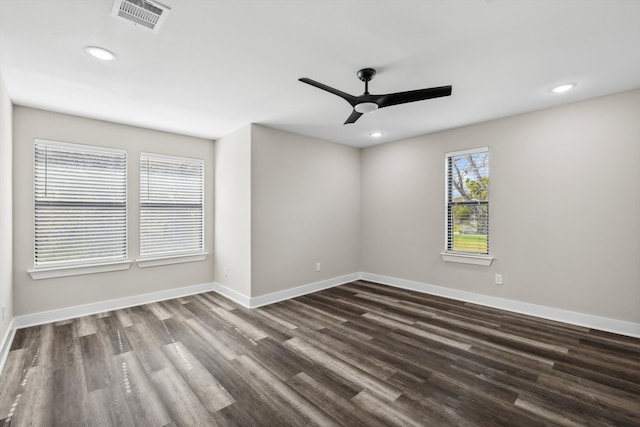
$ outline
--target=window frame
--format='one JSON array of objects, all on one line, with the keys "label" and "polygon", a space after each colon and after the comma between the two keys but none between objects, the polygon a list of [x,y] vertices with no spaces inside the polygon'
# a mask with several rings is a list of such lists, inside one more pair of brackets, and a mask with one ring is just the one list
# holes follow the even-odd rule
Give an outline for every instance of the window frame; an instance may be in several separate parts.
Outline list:
[{"label": "window frame", "polygon": [[[450,237],[449,231],[454,228],[450,224],[450,197],[452,184],[450,181],[449,163],[451,158],[461,156],[486,152],[490,154],[489,146],[470,149],[450,152],[445,153],[445,159],[444,166],[445,176],[444,209],[445,219],[444,223],[445,227],[444,234],[444,251],[440,253],[444,261],[449,262],[489,266],[494,259],[492,255],[489,243],[490,233],[487,234],[487,243],[488,253],[481,253],[475,252],[454,250],[449,248]],[[486,205],[488,212],[490,208],[490,200],[478,204]],[[491,217],[489,214],[489,221]]]},{"label": "window frame", "polygon": [[[129,252],[129,245],[128,234],[129,230],[128,215],[128,151],[124,149],[77,143],[67,142],[38,138],[34,138],[32,152],[32,214],[33,235],[32,239],[33,259],[33,268],[27,271],[34,280],[50,278],[102,272],[124,270],[129,268],[132,262],[128,260]],[[36,240],[37,226],[37,184],[36,173],[37,161],[36,152],[38,144],[55,147],[66,148],[72,150],[124,155],[124,251],[122,255],[116,258],[86,258],[75,260],[44,262],[37,262],[36,255],[37,244]],[[93,201],[88,204],[97,203]]]},{"label": "window frame", "polygon": [[[208,253],[206,250],[206,226],[205,179],[205,169],[206,163],[204,159],[181,156],[177,156],[148,152],[144,151],[139,153],[139,198],[138,202],[139,208],[139,246],[140,258],[136,260],[137,265],[142,268],[187,262],[201,261],[207,258]],[[161,161],[173,161],[177,163],[196,164],[200,167],[201,174],[200,175],[201,182],[200,195],[201,217],[201,226],[200,235],[201,247],[199,251],[195,252],[181,252],[183,251],[144,253],[142,251],[143,229],[142,225],[143,201],[143,184],[142,175],[143,171],[142,164],[144,158],[151,159],[157,159]]]}]

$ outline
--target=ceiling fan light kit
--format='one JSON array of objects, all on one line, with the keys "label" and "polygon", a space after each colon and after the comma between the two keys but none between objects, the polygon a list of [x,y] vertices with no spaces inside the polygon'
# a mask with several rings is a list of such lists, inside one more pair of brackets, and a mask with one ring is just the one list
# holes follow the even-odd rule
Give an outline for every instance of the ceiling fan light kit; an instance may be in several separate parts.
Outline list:
[{"label": "ceiling fan light kit", "polygon": [[385,107],[435,98],[441,97],[450,96],[452,92],[452,85],[444,86],[393,93],[389,94],[375,95],[369,93],[368,84],[376,74],[376,70],[372,68],[365,68],[357,71],[357,77],[365,83],[365,90],[363,94],[359,96],[352,95],[305,77],[298,80],[302,82],[326,91],[340,97],[345,100],[353,107],[353,111],[344,124],[348,124],[355,123],[362,115]]},{"label": "ceiling fan light kit", "polygon": [[373,102],[364,102],[357,104],[354,106],[354,110],[359,113],[365,114],[376,110],[379,108],[377,104]]}]

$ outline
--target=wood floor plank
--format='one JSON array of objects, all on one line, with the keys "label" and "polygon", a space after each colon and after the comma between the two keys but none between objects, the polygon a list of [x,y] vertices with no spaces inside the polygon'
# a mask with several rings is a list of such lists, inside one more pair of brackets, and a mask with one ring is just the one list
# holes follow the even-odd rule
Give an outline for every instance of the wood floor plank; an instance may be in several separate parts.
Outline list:
[{"label": "wood floor plank", "polygon": [[17,415],[11,424],[16,426],[29,425],[47,425],[52,417],[54,399],[53,386],[53,371],[54,324],[46,324],[39,327],[40,331],[36,351],[31,356],[31,360],[23,373],[20,385],[23,391],[21,398],[17,402]]},{"label": "wood floor plank", "polygon": [[263,368],[258,361],[248,355],[242,355],[237,361],[242,367],[252,375],[255,380],[252,384],[261,394],[266,395],[265,398],[278,408],[278,412],[283,413],[286,417],[286,419],[291,421],[296,425],[332,426],[337,424],[337,423],[313,405],[304,397],[298,394],[269,371]]},{"label": "wood floor plank", "polygon": [[323,322],[317,322],[316,319],[311,318],[289,307],[285,307],[286,301],[281,304],[277,304],[261,308],[266,312],[281,319],[297,328],[300,327],[305,327],[311,329],[320,329],[329,325],[329,321]]},{"label": "wood floor plank", "polygon": [[170,367],[151,374],[151,379],[158,393],[159,397],[162,401],[170,414],[172,419],[177,425],[186,426],[215,426],[216,424],[214,420],[202,403],[174,368]]},{"label": "wood floor plank", "polygon": [[87,392],[91,392],[108,386],[108,377],[104,375],[111,372],[108,368],[108,364],[106,360],[107,354],[100,344],[100,340],[96,334],[84,335],[79,338],[82,355]]},{"label": "wood floor plank", "polygon": [[152,303],[146,306],[149,310],[154,315],[160,320],[165,320],[173,317],[175,315],[171,311],[166,308],[162,303],[158,302]]},{"label": "wood floor plank", "polygon": [[70,368],[54,370],[53,375],[53,396],[55,396],[55,401],[52,408],[52,415],[53,425],[63,426],[78,425],[89,425],[90,415],[89,400],[87,390],[85,383],[84,371],[81,366],[75,366]]},{"label": "wood floor plank", "polygon": [[147,427],[166,425],[172,422],[169,414],[163,402],[159,397],[156,388],[152,383],[151,378],[144,368],[134,352],[133,351],[114,356],[121,368],[121,380],[119,384],[126,398],[126,404],[130,412],[136,426]]},{"label": "wood floor plank", "polygon": [[81,337],[83,336],[92,335],[97,332],[96,320],[96,316],[84,316],[74,320],[73,324],[75,325],[77,331],[77,335]]},{"label": "wood floor plank", "polygon": [[261,308],[248,309],[211,292],[17,330],[0,379],[0,427],[31,426],[216,426],[377,426],[400,425],[441,426],[504,426],[591,425],[640,426],[640,339],[585,328],[360,280]]},{"label": "wood floor plank", "polygon": [[519,425],[543,425],[544,423],[536,420],[536,416],[525,412],[511,404],[504,403],[481,391],[477,391],[452,379],[445,375],[437,373],[429,378],[423,388],[422,392],[432,397],[453,409],[464,418],[476,425],[482,426],[489,425],[510,425],[516,418]]},{"label": "wood floor plank", "polygon": [[279,341],[269,337],[259,341],[257,346],[253,353],[269,371],[278,377],[281,381],[285,381],[302,372],[312,369],[311,365],[305,361],[298,358],[292,350]]},{"label": "wood floor plank", "polygon": [[602,388],[590,387],[584,382],[577,382],[564,377],[542,375],[537,378],[537,383],[543,387],[549,389],[580,402],[588,402],[588,404],[580,405],[584,411],[597,412],[615,413],[619,417],[640,426],[640,414],[636,413],[640,402],[636,398],[626,399],[615,396],[610,394]]},{"label": "wood floor plank", "polygon": [[334,357],[353,366],[357,366],[364,371],[379,379],[384,380],[395,373],[398,369],[387,363],[371,357],[349,346],[349,344],[334,338],[327,334],[321,333],[325,330],[317,331],[299,327],[296,331],[296,336],[301,338],[313,345],[322,349]]},{"label": "wood floor plank", "polygon": [[54,329],[54,341],[56,344],[53,350],[52,361],[54,369],[67,369],[82,363],[81,357],[79,352],[75,351],[74,346],[76,342],[74,338],[74,323],[57,326]]},{"label": "wood floor plank", "polygon": [[114,313],[119,322],[122,326],[123,328],[127,328],[133,326],[134,323],[129,313],[129,309],[122,309],[120,310],[116,310]]},{"label": "wood floor plank", "polygon": [[396,329],[404,331],[412,335],[414,335],[452,347],[464,350],[470,350],[471,345],[462,341],[455,340],[439,334],[438,331],[433,332],[428,330],[418,328],[414,326],[402,323],[385,316],[371,313],[366,313],[363,317],[383,325]]},{"label": "wood floor plank", "polygon": [[213,310],[215,308],[220,308],[215,305],[207,305],[204,299],[194,299],[188,303],[182,304],[184,308],[193,313],[194,317],[208,324],[212,328],[217,330],[225,328],[230,328],[234,326],[216,314]]},{"label": "wood floor plank", "polygon": [[280,341],[286,341],[294,336],[286,330],[290,328],[282,328],[283,324],[277,321],[272,317],[262,315],[263,311],[247,309],[245,308],[240,308],[233,310],[233,314],[241,318],[260,330],[264,332],[267,336]]},{"label": "wood floor plank", "polygon": [[15,411],[15,407],[16,395],[19,400],[22,393],[21,384],[26,355],[26,350],[23,348],[17,348],[10,352],[5,363],[4,369],[0,378],[0,421],[12,416]]},{"label": "wood floor plank", "polygon": [[161,346],[166,344],[157,340],[145,323],[137,323],[132,326],[125,329],[124,333],[133,350],[139,359],[147,373],[151,374],[156,371],[164,369],[169,366],[169,362],[160,350]]},{"label": "wood floor plank", "polygon": [[312,304],[307,303],[304,297],[300,299],[290,300],[287,302],[292,305],[299,312],[304,312],[308,316],[313,316],[314,318],[322,320],[323,322],[328,320],[332,322],[332,324],[342,323],[348,320],[347,316],[342,316],[338,314],[335,310],[327,310],[321,307],[316,306]]},{"label": "wood floor plank", "polygon": [[193,313],[183,306],[185,305],[177,301],[179,300],[169,300],[165,301],[162,301],[158,303],[163,309],[171,313],[172,317],[180,321],[184,321],[196,317]]},{"label": "wood floor plank", "polygon": [[366,391],[363,391],[351,399],[351,400],[363,410],[380,418],[384,421],[385,425],[392,426],[410,426],[419,427],[424,425],[421,420],[416,419],[410,414],[404,413],[396,409],[388,402]]},{"label": "wood floor plank", "polygon": [[348,317],[351,316],[351,320],[358,317],[367,312],[366,308],[355,305],[344,303],[338,296],[327,292],[320,292],[318,293],[305,296],[305,297],[314,301],[319,301],[326,306],[334,308],[337,312],[343,313],[344,317]]},{"label": "wood floor plank", "polygon": [[253,380],[242,367],[223,357],[209,346],[207,341],[186,327],[176,334],[180,341],[188,347],[194,356],[229,393],[236,402],[220,410],[222,419],[229,419],[232,424],[244,420],[253,420],[247,423],[240,423],[241,426],[250,425],[289,425],[262,397],[251,385]]},{"label": "wood floor plank", "polygon": [[128,352],[132,350],[132,346],[128,339],[124,328],[118,320],[117,316],[110,316],[96,320],[96,331],[99,332],[97,335],[104,349],[112,355]]},{"label": "wood floor plank", "polygon": [[214,292],[209,292],[201,294],[195,296],[195,299],[202,298],[209,301],[209,302],[214,304],[214,308],[216,306],[228,310],[232,310],[238,307],[238,305],[222,296]]},{"label": "wood floor plank", "polygon": [[329,302],[319,296],[312,294],[299,297],[299,300],[308,306],[312,306],[317,308],[324,313],[334,313],[342,319],[342,322],[356,319],[366,311],[359,309],[352,309],[347,306],[338,306],[335,299],[331,299],[331,302]]},{"label": "wood floor plank", "polygon": [[198,319],[190,319],[183,324],[189,328],[203,339],[208,342],[210,347],[221,355],[227,360],[234,360],[245,352],[244,347],[236,343],[232,336],[224,330],[217,330],[208,327],[208,325]]},{"label": "wood floor plank", "polygon": [[327,416],[331,417],[335,423],[341,425],[370,427],[383,426],[385,425],[384,421],[369,413],[361,410],[349,399],[345,399],[309,376],[303,371],[287,380],[287,384],[324,412]]},{"label": "wood floor plank", "polygon": [[153,340],[158,342],[162,345],[167,344],[171,342],[171,338],[168,333],[162,319],[160,319],[146,306],[131,307],[129,311],[136,326],[143,325],[145,329],[145,337],[149,334],[149,340]]},{"label": "wood floor plank", "polygon": [[212,311],[229,323],[233,329],[243,334],[252,340],[257,341],[268,336],[265,332],[256,327],[249,322],[235,315],[234,312],[221,308],[213,308]]},{"label": "wood floor plank", "polygon": [[224,388],[200,363],[181,342],[177,342],[163,346],[163,350],[177,372],[179,372],[183,379],[209,412],[213,413],[236,402]]},{"label": "wood floor plank", "polygon": [[117,386],[111,386],[109,387],[96,390],[89,393],[88,397],[90,412],[90,424],[101,427],[135,425],[122,392]]},{"label": "wood floor plank", "polygon": [[358,367],[350,365],[301,339],[296,337],[286,342],[287,345],[303,353],[325,367],[339,373],[339,375],[360,386],[362,390],[368,390],[380,397],[390,401],[396,399],[401,393],[401,391],[379,380],[363,371]]},{"label": "wood floor plank", "polygon": [[463,416],[452,408],[447,406],[444,402],[435,399],[413,391],[409,391],[400,396],[394,403],[398,408],[409,414],[419,414],[422,420],[424,426],[445,426],[468,427],[476,427],[477,425]]},{"label": "wood floor plank", "polygon": [[[53,395],[52,391],[53,385],[52,371],[44,366],[34,366],[25,373],[21,385],[24,391],[19,398],[14,401],[17,405],[16,410],[12,417],[10,425],[15,426],[47,425],[52,418],[53,404]],[[34,383],[40,385],[37,387],[30,387],[28,383]]]}]

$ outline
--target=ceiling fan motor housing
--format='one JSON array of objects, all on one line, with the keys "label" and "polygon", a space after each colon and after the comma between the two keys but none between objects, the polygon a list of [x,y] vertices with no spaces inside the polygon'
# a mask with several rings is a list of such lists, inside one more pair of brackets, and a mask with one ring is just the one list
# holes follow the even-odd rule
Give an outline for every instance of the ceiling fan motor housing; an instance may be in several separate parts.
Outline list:
[{"label": "ceiling fan motor housing", "polygon": [[376,73],[376,70],[372,68],[366,68],[359,70],[357,73],[358,78],[362,81],[367,82],[371,80],[372,80]]}]

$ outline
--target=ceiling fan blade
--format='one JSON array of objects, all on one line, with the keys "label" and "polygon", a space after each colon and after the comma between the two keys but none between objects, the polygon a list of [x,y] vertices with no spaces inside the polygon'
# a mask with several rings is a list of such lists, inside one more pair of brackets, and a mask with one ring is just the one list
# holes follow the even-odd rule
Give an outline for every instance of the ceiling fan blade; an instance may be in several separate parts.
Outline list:
[{"label": "ceiling fan blade", "polygon": [[364,113],[360,113],[354,110],[353,111],[349,117],[347,119],[344,124],[348,124],[355,123],[360,117]]},{"label": "ceiling fan blade", "polygon": [[308,78],[301,78],[297,80],[305,83],[323,90],[338,96],[342,98],[347,101],[350,105],[355,106],[358,102],[356,97],[347,93],[331,87],[324,84]]},{"label": "ceiling fan blade", "polygon": [[452,86],[445,86],[401,92],[375,96],[377,97],[376,102],[380,108],[396,105],[412,102],[424,100],[441,97],[450,96],[452,92]]}]

